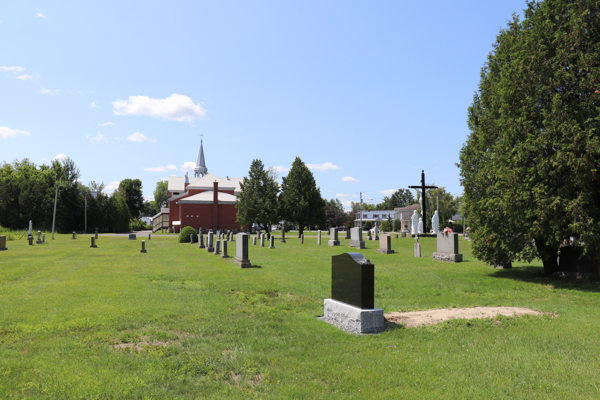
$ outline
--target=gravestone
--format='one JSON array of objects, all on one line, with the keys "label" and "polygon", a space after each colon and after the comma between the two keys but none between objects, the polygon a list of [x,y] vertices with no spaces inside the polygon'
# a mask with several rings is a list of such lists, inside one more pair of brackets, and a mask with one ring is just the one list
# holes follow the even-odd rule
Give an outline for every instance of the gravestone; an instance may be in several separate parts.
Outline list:
[{"label": "gravestone", "polygon": [[316,243],[317,245],[321,245],[321,231],[319,230],[318,229],[317,234]]},{"label": "gravestone", "polygon": [[129,240],[136,240],[137,238],[136,234],[129,234],[128,237],[129,235]]},{"label": "gravestone", "polygon": [[228,242],[230,241],[224,240],[223,243],[222,248],[223,246],[221,258],[229,258],[228,253]]},{"label": "gravestone", "polygon": [[7,237],[3,235],[0,235],[0,251],[6,251],[7,249],[6,245],[7,243]]},{"label": "gravestone", "polygon": [[33,245],[33,237],[32,235],[28,235],[28,243],[29,245]]},{"label": "gravestone", "polygon": [[330,240],[328,240],[328,246],[338,246],[340,245],[340,241],[338,239],[338,232],[337,228],[331,228],[330,231]]},{"label": "gravestone", "polygon": [[270,237],[270,242],[269,247],[270,249],[274,249],[275,247],[275,237],[273,236]]},{"label": "gravestone", "polygon": [[204,241],[204,237],[201,233],[198,238],[199,238],[199,243],[197,247],[197,248],[202,249],[206,248],[205,247]]},{"label": "gravestone", "polygon": [[214,241],[213,232],[211,231],[212,232],[208,232],[207,247],[207,251],[210,252],[214,252]]},{"label": "gravestone", "polygon": [[421,257],[420,247],[420,243],[419,238],[420,237],[416,236],[416,241],[413,245],[413,256],[416,257]]},{"label": "gravestone", "polygon": [[362,234],[362,229],[359,227],[353,227],[355,228],[351,228],[351,238],[349,242],[349,246],[352,247],[360,249],[364,249],[365,248],[363,239]]},{"label": "gravestone", "polygon": [[221,240],[217,240],[215,243],[214,254],[215,255],[220,255]]},{"label": "gravestone", "polygon": [[366,231],[368,232],[368,240],[371,241],[373,240],[372,234],[371,230]]},{"label": "gravestone", "polygon": [[37,244],[42,244],[41,235],[41,231],[37,231],[36,245]]},{"label": "gravestone", "polygon": [[140,246],[140,253],[147,253],[147,252],[146,248],[145,243],[146,245],[145,240],[142,240],[140,244],[141,248]]},{"label": "gravestone", "polygon": [[280,243],[286,243],[285,236],[285,226],[283,226],[281,232],[281,238]]},{"label": "gravestone", "polygon": [[42,244],[45,244],[45,233],[42,233]]},{"label": "gravestone", "polygon": [[231,241],[233,241],[233,232],[229,232],[228,236],[228,240]]},{"label": "gravestone", "polygon": [[33,245],[33,241],[32,220],[29,221],[28,232],[28,239],[29,245]]},{"label": "gravestone", "polygon": [[148,237],[149,242],[151,239],[151,235],[149,232]]},{"label": "gravestone", "polygon": [[375,308],[375,266],[360,253],[347,253],[332,257],[332,292],[331,299],[324,299],[324,319],[341,329],[351,333],[368,333],[379,332],[384,329],[384,319],[383,310]]},{"label": "gravestone", "polygon": [[76,237],[77,235],[75,231],[73,231],[72,234],[72,240],[76,240]]},{"label": "gravestone", "polygon": [[374,240],[379,240],[379,230],[378,226],[375,226],[374,231]]},{"label": "gravestone", "polygon": [[263,234],[261,234],[260,241],[260,247],[264,247],[265,237],[265,235]]},{"label": "gravestone", "polygon": [[252,266],[248,257],[248,241],[249,235],[246,233],[238,233],[236,236],[236,251],[235,264],[242,268],[247,268]]},{"label": "gravestone", "polygon": [[190,236],[190,242],[193,246],[194,242],[194,236],[192,233]]},{"label": "gravestone", "polygon": [[253,237],[252,238],[252,244],[255,246],[257,243],[257,237],[255,236]]},{"label": "gravestone", "polygon": [[380,237],[380,248],[375,251],[382,254],[391,254],[396,252],[392,249],[392,239],[391,235],[387,234],[381,234]]},{"label": "gravestone", "polygon": [[91,243],[90,248],[97,248],[96,241],[96,240],[95,236],[91,236]]},{"label": "gravestone", "polygon": [[301,237],[301,244],[304,244],[304,234],[302,234]]},{"label": "gravestone", "polygon": [[435,260],[451,262],[463,262],[463,255],[459,253],[459,237],[457,233],[438,233],[436,240],[436,252],[433,253],[432,258]]},{"label": "gravestone", "polygon": [[351,239],[351,229],[346,229],[346,235],[345,239]]}]

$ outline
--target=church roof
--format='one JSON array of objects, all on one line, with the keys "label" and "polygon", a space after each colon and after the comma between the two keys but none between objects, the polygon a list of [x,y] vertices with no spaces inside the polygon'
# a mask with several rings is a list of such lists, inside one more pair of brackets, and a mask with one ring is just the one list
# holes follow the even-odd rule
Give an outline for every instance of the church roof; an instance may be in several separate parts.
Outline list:
[{"label": "church roof", "polygon": [[[240,184],[243,180],[243,178],[220,178],[212,174],[207,174],[202,177],[189,177],[189,189],[204,189],[206,190],[213,189],[213,184],[216,180],[219,184],[218,186],[220,190],[234,190],[234,193],[240,193]],[[168,191],[177,191],[181,192],[185,191],[185,182],[184,177],[174,176],[169,176],[168,185]]]},{"label": "church roof", "polygon": [[[186,204],[213,204],[213,190],[199,193],[195,195],[184,198],[178,201],[179,203]],[[236,200],[236,196],[226,193],[218,192],[218,204],[235,204]]]},{"label": "church roof", "polygon": [[206,166],[203,148],[203,144],[201,140],[201,145],[197,159],[197,161],[195,169],[194,169],[196,176],[199,174],[205,175],[208,171]]}]

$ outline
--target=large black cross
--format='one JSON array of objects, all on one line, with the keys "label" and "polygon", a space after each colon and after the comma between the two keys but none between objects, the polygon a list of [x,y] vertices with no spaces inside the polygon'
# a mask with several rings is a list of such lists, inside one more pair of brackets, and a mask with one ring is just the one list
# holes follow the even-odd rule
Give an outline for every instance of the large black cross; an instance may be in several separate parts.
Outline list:
[{"label": "large black cross", "polygon": [[419,186],[409,186],[409,188],[414,189],[421,189],[421,196],[423,207],[422,211],[421,209],[421,213],[423,220],[423,233],[427,233],[428,232],[427,228],[426,207],[427,205],[425,195],[425,189],[436,189],[439,187],[435,186],[426,186],[425,183],[425,177],[424,170],[422,170],[421,177],[421,185]]}]

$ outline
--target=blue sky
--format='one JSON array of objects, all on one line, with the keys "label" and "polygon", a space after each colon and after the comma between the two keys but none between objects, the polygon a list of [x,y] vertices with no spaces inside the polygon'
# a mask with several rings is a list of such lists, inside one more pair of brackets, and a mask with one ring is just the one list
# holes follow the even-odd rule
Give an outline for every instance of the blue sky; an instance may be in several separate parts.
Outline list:
[{"label": "blue sky", "polygon": [[462,193],[457,166],[460,149],[468,136],[467,109],[479,82],[481,69],[500,29],[505,27],[514,12],[522,15],[525,0],[408,2],[399,0],[366,2],[350,1],[98,1],[5,1],[0,7],[0,161],[28,158],[39,165],[66,154],[80,167],[83,183],[104,182],[110,192],[124,178],[142,179],[144,195],[150,198],[157,182],[173,174],[180,175],[196,160],[202,133],[208,170],[218,176],[245,177],[253,159],[261,159],[266,166],[275,166],[283,177],[297,155],[310,167],[324,197],[356,202],[360,191],[374,204],[397,189],[418,184],[423,168],[429,181],[457,195]]}]

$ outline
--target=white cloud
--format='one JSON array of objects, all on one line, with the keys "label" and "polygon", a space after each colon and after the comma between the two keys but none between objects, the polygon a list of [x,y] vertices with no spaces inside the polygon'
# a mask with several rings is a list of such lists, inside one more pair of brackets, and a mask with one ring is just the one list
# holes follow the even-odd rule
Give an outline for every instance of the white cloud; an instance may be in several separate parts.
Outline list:
[{"label": "white cloud", "polygon": [[60,93],[60,91],[58,89],[54,90],[53,91],[46,88],[42,88],[41,90],[40,88],[40,94],[47,94],[56,95]]},{"label": "white cloud", "polygon": [[109,122],[99,124],[97,125],[102,127],[114,125],[114,123],[109,121]]},{"label": "white cloud", "polygon": [[4,66],[0,66],[0,71],[7,72],[15,72],[13,73],[25,71],[25,68],[19,66],[11,67]]},{"label": "white cloud", "polygon": [[143,171],[150,172],[163,172],[167,170],[175,170],[178,168],[174,165],[168,165],[166,166],[161,166],[155,167],[143,168]]},{"label": "white cloud", "polygon": [[394,189],[388,189],[386,190],[382,190],[378,193],[385,195],[386,196],[390,196],[396,192],[398,190]]},{"label": "white cloud", "polygon": [[272,167],[274,171],[282,173],[287,173],[291,169],[283,166],[274,166]]},{"label": "white cloud", "polygon": [[97,135],[93,136],[86,135],[88,136],[85,137],[89,139],[91,143],[95,143],[102,142],[106,143],[108,142],[106,138],[102,133],[98,132]]},{"label": "white cloud", "polygon": [[144,141],[156,142],[156,139],[151,139],[147,137],[139,132],[136,132],[126,138],[128,141],[135,142],[146,142]]},{"label": "white cloud", "polygon": [[343,205],[344,209],[347,209],[345,210],[351,209],[352,205],[352,203],[353,202],[345,200],[347,201],[341,201],[342,207]]},{"label": "white cloud", "polygon": [[20,75],[16,76],[17,79],[22,80],[33,80],[38,78],[32,75],[26,74],[22,74],[24,75]]},{"label": "white cloud", "polygon": [[358,180],[349,176],[341,178],[342,181],[347,182],[359,182]]},{"label": "white cloud", "polygon": [[326,163],[316,164],[306,164],[309,169],[314,170],[322,171],[333,170],[337,170],[341,169],[340,167],[329,162],[324,162]]},{"label": "white cloud", "polygon": [[354,194],[350,197],[356,198],[358,196]]},{"label": "white cloud", "polygon": [[54,158],[56,160],[60,160],[58,161],[68,158],[68,156],[63,153],[59,153],[61,154],[57,154]]},{"label": "white cloud", "polygon": [[0,138],[3,139],[7,139],[10,137],[17,137],[20,135],[24,135],[29,136],[30,132],[25,131],[21,130],[8,128],[9,127],[0,126]]},{"label": "white cloud", "polygon": [[120,181],[113,181],[107,183],[103,191],[108,194],[109,194],[115,191],[119,187]]},{"label": "white cloud", "polygon": [[345,197],[349,197],[348,196],[347,194],[339,193],[334,196],[338,198],[343,197],[341,198]]},{"label": "white cloud", "polygon": [[202,107],[200,103],[194,104],[191,98],[184,95],[174,94],[164,99],[155,99],[144,96],[131,96],[126,100],[118,99],[112,103],[114,114],[119,115],[142,115],[173,120],[181,122],[189,122],[203,117],[207,110]]},{"label": "white cloud", "polygon": [[182,166],[181,164],[181,170],[185,172],[193,172],[195,167],[196,167],[196,163],[195,162],[187,161],[189,162],[185,162]]},{"label": "white cloud", "polygon": [[44,14],[37,12],[39,13],[36,13],[35,17],[43,18],[47,18]]},{"label": "white cloud", "polygon": [[90,107],[95,108],[99,107],[99,101],[94,101],[88,105],[90,105]]}]

